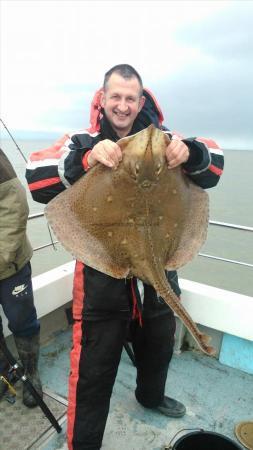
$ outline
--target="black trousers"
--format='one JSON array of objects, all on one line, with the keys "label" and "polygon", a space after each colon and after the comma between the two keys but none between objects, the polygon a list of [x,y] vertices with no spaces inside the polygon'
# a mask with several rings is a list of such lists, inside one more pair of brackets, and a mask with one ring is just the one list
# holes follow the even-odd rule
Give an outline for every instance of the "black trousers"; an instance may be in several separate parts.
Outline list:
[{"label": "black trousers", "polygon": [[[81,354],[80,353],[78,380],[76,388],[76,401],[74,425],[70,448],[77,450],[97,450],[101,448],[104,431],[109,410],[110,399],[120,360],[123,344],[129,334],[129,320],[115,319],[96,321],[83,320],[82,329]],[[173,351],[175,327],[175,321],[174,314],[168,309],[165,313],[152,318],[143,318],[143,327],[136,321],[130,322],[130,333],[137,366],[137,377],[136,398],[143,406],[152,408],[158,406],[163,399],[167,373]]]},{"label": "black trousers", "polygon": [[[8,327],[13,334],[20,337],[26,336],[31,336],[39,332],[40,326],[34,304],[34,300],[31,275],[31,265],[29,261],[20,271],[9,277],[0,281],[0,304],[1,304],[6,317],[8,320]],[[3,332],[2,321],[0,317],[0,337],[3,337]]]}]

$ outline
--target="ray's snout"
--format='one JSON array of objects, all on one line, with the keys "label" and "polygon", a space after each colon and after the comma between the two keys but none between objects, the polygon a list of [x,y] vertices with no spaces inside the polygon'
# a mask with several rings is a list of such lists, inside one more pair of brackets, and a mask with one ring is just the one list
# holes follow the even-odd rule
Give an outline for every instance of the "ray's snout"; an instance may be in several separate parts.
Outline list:
[{"label": "ray's snout", "polygon": [[142,180],[141,187],[145,189],[146,189],[150,187],[152,183],[151,182],[150,180],[146,179],[143,181]]}]

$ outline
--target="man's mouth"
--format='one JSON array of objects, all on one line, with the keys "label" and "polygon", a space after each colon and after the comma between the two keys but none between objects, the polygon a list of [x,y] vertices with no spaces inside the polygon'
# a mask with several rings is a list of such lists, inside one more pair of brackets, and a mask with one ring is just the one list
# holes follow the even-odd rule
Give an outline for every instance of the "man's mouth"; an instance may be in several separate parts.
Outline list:
[{"label": "man's mouth", "polygon": [[117,111],[114,111],[114,114],[118,117],[123,119],[129,116],[129,113],[121,113]]}]

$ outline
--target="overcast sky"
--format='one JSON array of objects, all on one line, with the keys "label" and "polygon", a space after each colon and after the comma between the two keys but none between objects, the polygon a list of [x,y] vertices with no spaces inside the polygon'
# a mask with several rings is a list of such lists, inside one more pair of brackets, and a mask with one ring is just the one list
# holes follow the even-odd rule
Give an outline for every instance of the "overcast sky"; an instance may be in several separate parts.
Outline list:
[{"label": "overcast sky", "polygon": [[61,133],[70,132],[89,125],[89,109],[94,91],[102,85],[104,73],[115,64],[130,63],[140,72],[145,86],[152,90],[159,102],[164,113],[166,125],[171,129],[175,129],[187,136],[210,136],[225,148],[253,149],[253,1],[247,1],[123,1],[57,1],[44,0],[23,1],[1,0],[1,117],[11,131],[25,130],[31,132]]}]

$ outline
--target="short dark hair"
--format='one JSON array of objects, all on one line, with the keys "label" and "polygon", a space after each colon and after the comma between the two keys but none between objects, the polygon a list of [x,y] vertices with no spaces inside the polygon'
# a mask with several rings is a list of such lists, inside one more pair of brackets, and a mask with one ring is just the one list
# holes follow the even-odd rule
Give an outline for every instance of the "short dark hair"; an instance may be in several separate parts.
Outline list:
[{"label": "short dark hair", "polygon": [[106,73],[104,77],[104,82],[103,86],[104,90],[105,90],[109,79],[113,73],[117,73],[122,77],[125,79],[130,79],[134,77],[137,78],[138,81],[140,85],[141,89],[140,95],[142,95],[143,89],[143,85],[142,80],[139,74],[131,65],[125,64],[120,64],[113,67],[108,71]]}]

